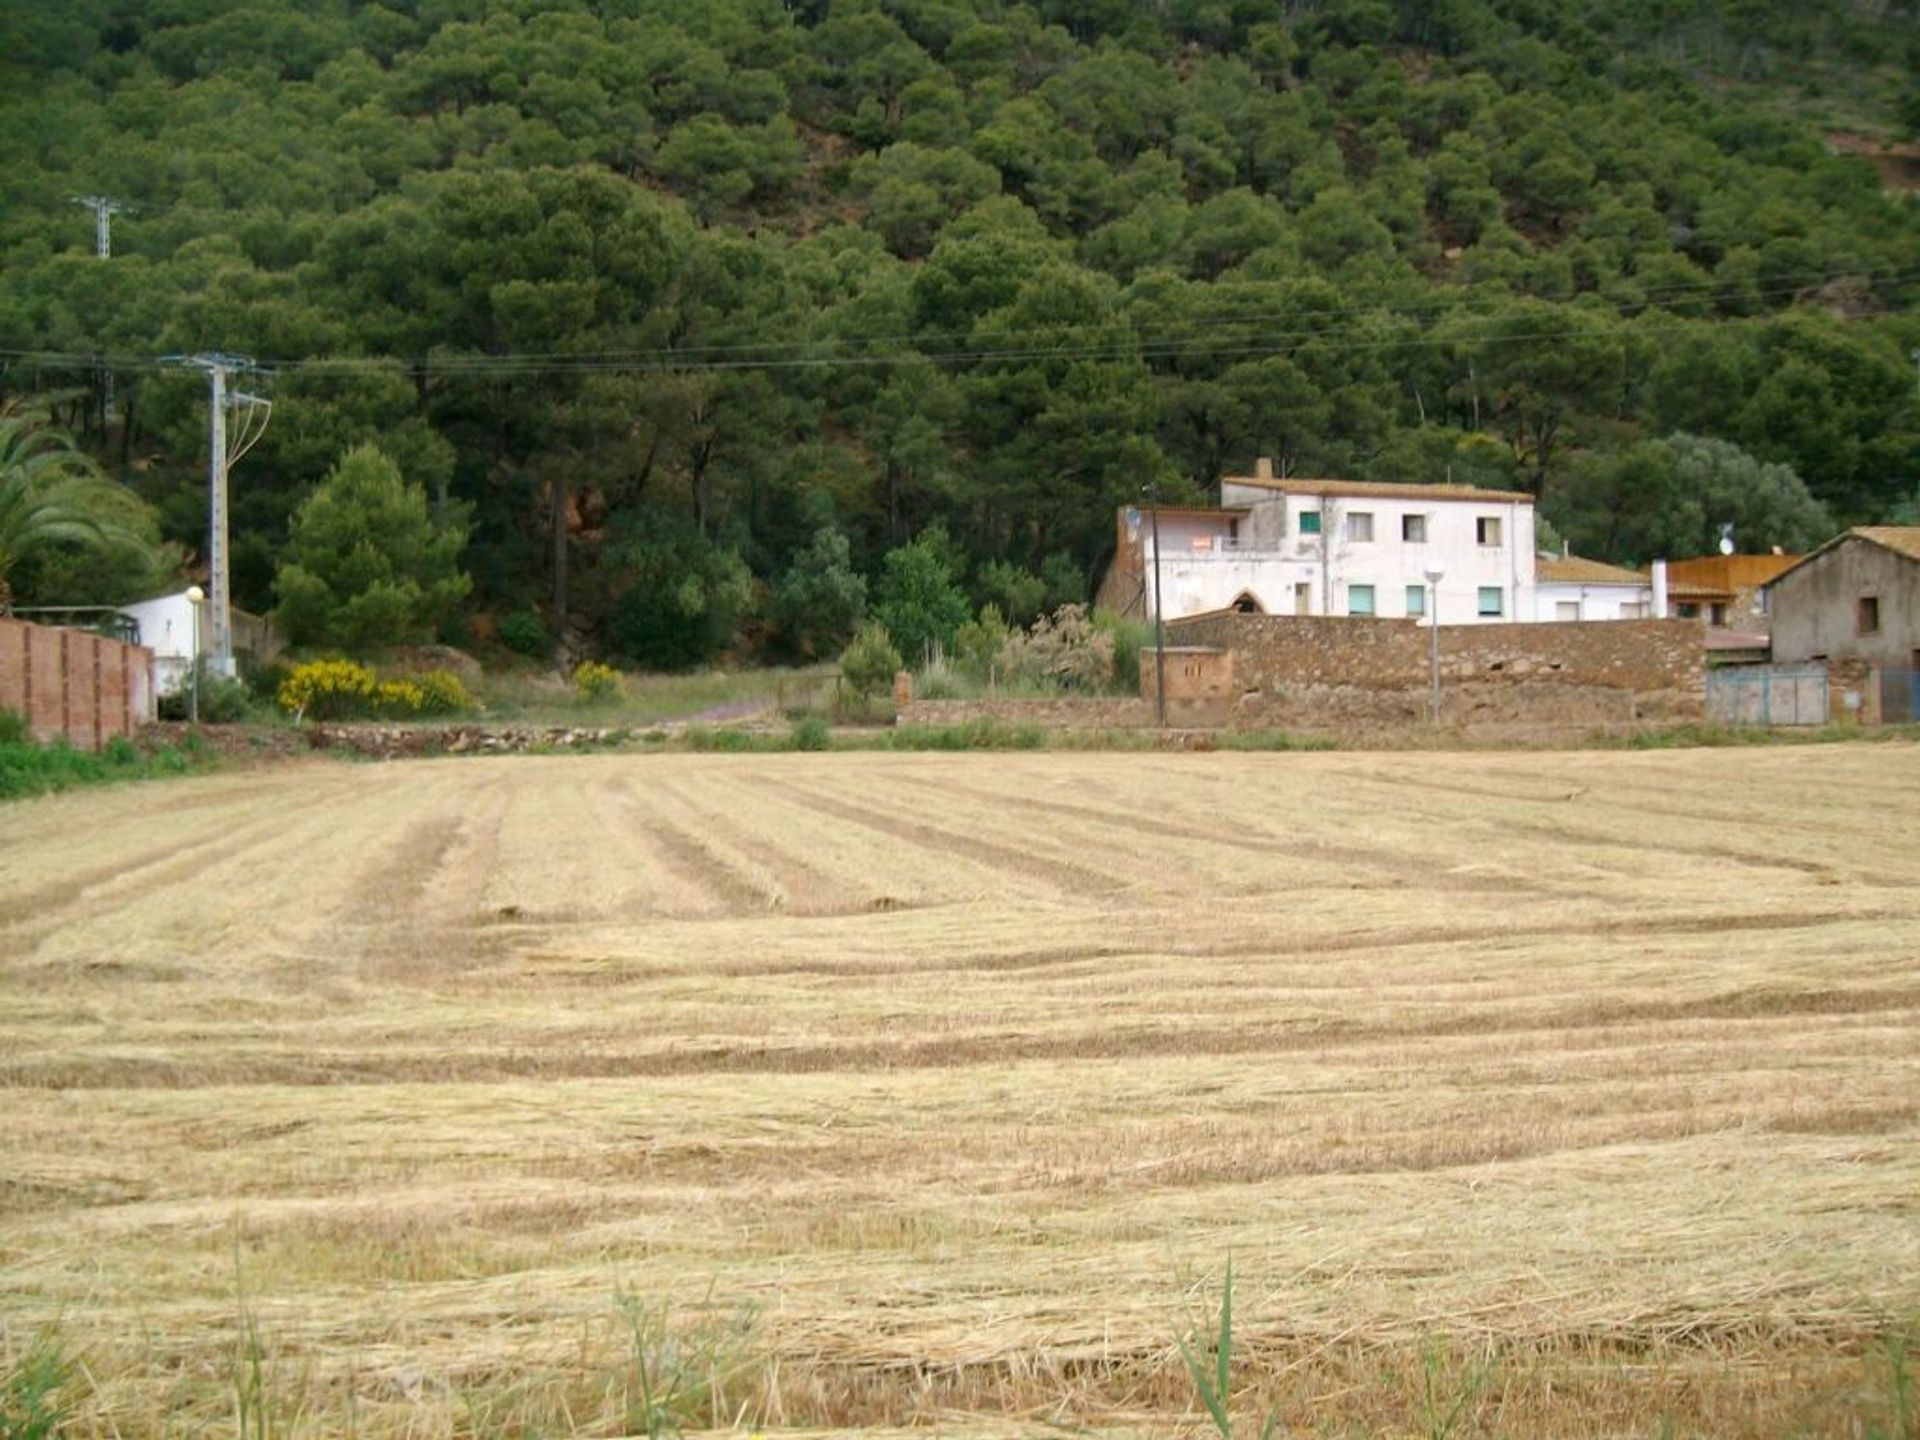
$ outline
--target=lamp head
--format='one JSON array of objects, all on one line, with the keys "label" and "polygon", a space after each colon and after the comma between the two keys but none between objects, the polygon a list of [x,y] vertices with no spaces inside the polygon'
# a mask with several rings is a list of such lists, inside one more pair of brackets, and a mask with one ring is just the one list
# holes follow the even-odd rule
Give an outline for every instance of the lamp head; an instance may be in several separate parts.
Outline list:
[{"label": "lamp head", "polygon": [[1430,585],[1437,585],[1444,577],[1445,572],[1444,567],[1438,564],[1430,564],[1424,567],[1423,574]]},{"label": "lamp head", "polygon": [[186,597],[190,603],[197,605],[205,600],[205,593],[199,585],[193,585],[186,592]]}]

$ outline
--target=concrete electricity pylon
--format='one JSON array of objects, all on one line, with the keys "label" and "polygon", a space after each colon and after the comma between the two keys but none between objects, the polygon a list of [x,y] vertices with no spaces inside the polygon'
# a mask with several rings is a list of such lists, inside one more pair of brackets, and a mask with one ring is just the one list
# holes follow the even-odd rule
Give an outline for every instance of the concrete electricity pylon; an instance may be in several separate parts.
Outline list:
[{"label": "concrete electricity pylon", "polygon": [[[96,257],[103,260],[111,257],[111,232],[110,223],[112,215],[125,211],[128,207],[107,197],[96,195],[74,197],[74,203],[93,211],[95,218],[95,239]],[[113,374],[111,368],[103,364],[102,391],[103,427],[112,414],[114,402]]]},{"label": "concrete electricity pylon", "polygon": [[[228,478],[231,467],[263,436],[270,416],[271,402],[261,397],[227,389],[229,376],[257,369],[250,359],[216,352],[166,358],[168,362],[205,371],[210,381],[210,517],[209,524],[210,634],[213,663],[221,675],[234,675],[230,591],[229,508]],[[238,424],[229,432],[229,411],[233,412]]]}]

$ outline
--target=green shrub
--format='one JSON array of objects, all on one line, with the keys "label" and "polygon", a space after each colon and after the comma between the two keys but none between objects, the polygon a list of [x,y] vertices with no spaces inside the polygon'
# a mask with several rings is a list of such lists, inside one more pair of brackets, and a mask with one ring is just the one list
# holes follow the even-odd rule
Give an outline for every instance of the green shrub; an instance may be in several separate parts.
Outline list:
[{"label": "green shrub", "polygon": [[196,708],[193,690],[198,689],[197,712],[199,722],[211,724],[238,724],[253,718],[252,696],[247,685],[241,680],[221,675],[203,658],[196,664],[196,671],[175,691],[160,697],[157,706],[159,718],[170,721],[184,721],[192,718]]},{"label": "green shrub", "polygon": [[[98,754],[78,750],[63,740],[47,745],[0,742],[0,799],[17,798],[61,791],[78,786],[185,773],[195,768],[197,761],[211,753],[191,746],[180,749],[162,749],[145,756],[125,737],[115,737]],[[10,1433],[0,1425],[0,1437]]]},{"label": "green shrub", "polygon": [[551,648],[551,639],[544,621],[538,613],[530,609],[521,609],[509,613],[500,620],[497,633],[502,644],[514,652],[531,657],[540,658],[546,656]]},{"label": "green shrub", "polygon": [[274,659],[250,663],[242,669],[241,677],[256,704],[270,707],[276,704],[280,687],[292,672],[292,666],[285,661]]},{"label": "green shrub", "polygon": [[884,748],[896,750],[958,751],[976,749],[1009,749],[1020,750],[1041,748],[1045,742],[1044,732],[1035,725],[1011,725],[981,718],[965,724],[946,726],[903,726],[888,732],[883,743]]},{"label": "green shrub", "polygon": [[831,747],[831,731],[825,719],[817,715],[804,715],[794,721],[791,733],[793,748],[802,751],[824,751]]},{"label": "green shrub", "polygon": [[1129,618],[1110,610],[1097,610],[1092,620],[1096,629],[1111,637],[1113,685],[1116,690],[1130,694],[1138,694],[1140,689],[1140,667],[1143,650],[1148,646],[1152,632],[1151,627],[1142,621]]},{"label": "green shrub", "polygon": [[31,739],[29,727],[25,716],[16,711],[0,709],[0,745],[12,745],[29,743]]},{"label": "green shrub", "polygon": [[886,629],[875,622],[869,622],[857,632],[840,659],[841,673],[848,687],[863,700],[886,690],[902,666],[901,657]]}]

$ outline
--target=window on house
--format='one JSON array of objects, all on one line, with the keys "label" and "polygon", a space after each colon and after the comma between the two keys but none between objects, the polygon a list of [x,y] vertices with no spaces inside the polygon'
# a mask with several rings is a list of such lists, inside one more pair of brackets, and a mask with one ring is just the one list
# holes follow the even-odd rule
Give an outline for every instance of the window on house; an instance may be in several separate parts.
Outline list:
[{"label": "window on house", "polygon": [[1725,626],[1727,617],[1727,608],[1725,604],[1716,603],[1711,605],[1709,611],[1709,623],[1714,626],[1719,627]]},{"label": "window on house", "polygon": [[1237,545],[1239,537],[1240,523],[1238,519],[1229,519],[1228,536],[1229,545]]},{"label": "window on house", "polygon": [[1483,517],[1476,519],[1477,543],[1483,546],[1498,547],[1502,542],[1502,520],[1498,517]]},{"label": "window on house", "polygon": [[1374,515],[1369,512],[1352,512],[1347,517],[1347,540],[1356,543],[1371,543],[1374,538]]},{"label": "window on house", "polygon": [[1560,621],[1577,621],[1581,618],[1580,611],[1580,601],[1558,601],[1555,605],[1555,620]]},{"label": "window on house", "polygon": [[1300,511],[1299,520],[1299,533],[1303,535],[1317,535],[1321,533],[1321,514],[1318,510]]},{"label": "window on house", "polygon": [[1483,617],[1497,617],[1503,614],[1504,591],[1500,586],[1478,586],[1478,614]]},{"label": "window on house", "polygon": [[1425,585],[1411,584],[1405,588],[1405,612],[1408,617],[1421,617],[1427,613],[1426,597],[1427,591]]},{"label": "window on house", "polygon": [[1294,614],[1298,616],[1308,616],[1311,612],[1311,586],[1309,582],[1296,582],[1294,588]]},{"label": "window on house", "polygon": [[1372,616],[1375,612],[1375,593],[1373,585],[1349,585],[1348,590],[1349,614],[1356,616]]},{"label": "window on house", "polygon": [[1877,596],[1862,596],[1857,603],[1857,632],[1862,635],[1877,633],[1880,628],[1879,606]]},{"label": "window on house", "polygon": [[1676,612],[1679,618],[1688,619],[1695,619],[1699,617],[1699,606],[1695,603],[1679,603],[1676,607]]},{"label": "window on house", "polygon": [[1401,521],[1402,539],[1404,543],[1415,544],[1424,544],[1427,539],[1427,516],[1423,514],[1403,516]]}]

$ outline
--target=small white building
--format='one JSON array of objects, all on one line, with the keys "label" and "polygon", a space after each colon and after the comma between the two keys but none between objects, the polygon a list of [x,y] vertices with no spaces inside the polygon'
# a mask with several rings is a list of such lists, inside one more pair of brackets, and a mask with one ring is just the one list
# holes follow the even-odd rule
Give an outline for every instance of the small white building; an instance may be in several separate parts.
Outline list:
[{"label": "small white building", "polygon": [[1542,621],[1589,621],[1651,618],[1654,614],[1654,587],[1650,575],[1575,556],[1548,556],[1539,557],[1535,567],[1535,619]]},{"label": "small white building", "polygon": [[[120,613],[135,623],[138,632],[133,641],[148,648],[153,654],[155,694],[173,695],[185,687],[192,667],[197,626],[198,654],[210,654],[209,602],[204,600],[197,606],[188,597],[188,587],[118,608]],[[236,655],[266,660],[283,649],[267,620],[234,607],[230,610]]]},{"label": "small white building", "polygon": [[[1169,618],[1232,608],[1280,615],[1437,616],[1442,624],[1494,623],[1536,619],[1534,501],[1528,494],[1458,486],[1274,478],[1270,461],[1261,460],[1252,477],[1224,477],[1219,507],[1122,511],[1116,559],[1102,588],[1101,603],[1154,616],[1154,531],[1157,517],[1160,602]],[[1425,577],[1436,565],[1442,573],[1436,588]]]}]

